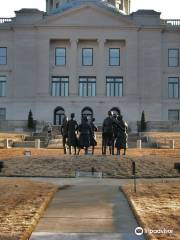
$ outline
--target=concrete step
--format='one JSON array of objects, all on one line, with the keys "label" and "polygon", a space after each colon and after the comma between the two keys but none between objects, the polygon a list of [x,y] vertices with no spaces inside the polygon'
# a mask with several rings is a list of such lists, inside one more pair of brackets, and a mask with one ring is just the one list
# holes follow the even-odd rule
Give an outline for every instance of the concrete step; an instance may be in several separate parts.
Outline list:
[{"label": "concrete step", "polygon": [[28,136],[30,137],[26,137],[25,140],[26,141],[33,141],[37,139],[40,139],[42,141],[46,141],[46,137],[42,136]]}]

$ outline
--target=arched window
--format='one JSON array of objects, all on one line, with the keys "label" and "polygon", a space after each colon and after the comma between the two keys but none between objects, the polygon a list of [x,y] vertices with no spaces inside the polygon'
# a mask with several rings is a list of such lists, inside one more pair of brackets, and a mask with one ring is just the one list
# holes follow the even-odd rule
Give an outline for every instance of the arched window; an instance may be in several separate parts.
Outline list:
[{"label": "arched window", "polygon": [[111,110],[114,114],[118,115],[121,115],[121,112],[118,107],[115,107],[111,108],[110,112]]},{"label": "arched window", "polygon": [[82,118],[86,116],[87,118],[91,120],[93,117],[93,111],[90,107],[86,107],[82,109],[81,114]]},{"label": "arched window", "polygon": [[65,113],[64,109],[61,107],[57,107],[54,111],[54,125],[61,125],[64,117]]}]

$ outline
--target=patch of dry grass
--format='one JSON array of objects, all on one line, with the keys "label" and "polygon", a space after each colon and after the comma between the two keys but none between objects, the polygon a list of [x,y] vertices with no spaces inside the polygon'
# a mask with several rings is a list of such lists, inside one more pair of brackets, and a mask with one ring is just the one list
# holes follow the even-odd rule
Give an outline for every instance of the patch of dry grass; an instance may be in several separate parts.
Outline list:
[{"label": "patch of dry grass", "polygon": [[164,230],[164,229],[169,230],[173,230],[173,233],[169,234],[167,233],[163,234],[153,233],[147,233],[148,239],[155,240],[176,240],[180,239],[180,186],[179,182],[165,182],[163,183],[144,183],[138,184],[137,193],[134,193],[132,185],[128,185],[123,187],[124,192],[128,198],[131,205],[140,224],[144,229],[159,230],[159,229]]},{"label": "patch of dry grass", "polygon": [[74,176],[76,170],[87,171],[91,171],[92,166],[98,171],[105,173],[105,177],[109,177],[126,178],[132,177],[131,170],[131,160],[136,161],[137,171],[137,177],[176,177],[180,176],[174,168],[174,163],[179,162],[180,150],[169,150],[145,149],[141,150],[133,149],[129,149],[126,157],[121,157],[120,159],[116,156],[102,156],[97,154],[93,156],[89,155],[85,156],[83,155],[77,156],[63,155],[61,150],[45,149],[30,149],[32,153],[32,157],[24,157],[23,153],[25,149],[9,149],[5,150],[0,150],[1,160],[4,159],[5,167],[0,175],[9,176],[45,176],[66,177],[70,177]]},{"label": "patch of dry grass", "polygon": [[10,180],[0,179],[0,240],[23,240],[28,239],[31,233],[55,192],[57,191],[57,187],[51,184],[34,182],[25,180],[16,180],[14,179]]}]

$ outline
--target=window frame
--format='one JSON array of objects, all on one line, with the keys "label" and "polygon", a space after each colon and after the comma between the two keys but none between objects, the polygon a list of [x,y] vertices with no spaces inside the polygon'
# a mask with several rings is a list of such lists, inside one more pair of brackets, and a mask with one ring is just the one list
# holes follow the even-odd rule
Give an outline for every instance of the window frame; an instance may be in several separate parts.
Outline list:
[{"label": "window frame", "polygon": [[[0,107],[0,111],[3,110],[4,110],[5,114],[5,115],[1,115],[0,113],[0,121],[2,121],[6,120],[6,116],[7,113],[6,108],[2,107]],[[1,119],[1,116],[5,116],[5,118],[3,119]]]},{"label": "window frame", "polygon": [[[179,77],[168,77],[168,98],[171,99],[179,99]],[[172,88],[173,92],[172,96],[170,96],[170,85],[174,86]],[[175,92],[175,87],[177,85],[178,91],[178,95],[176,98],[175,94],[176,90]],[[177,82],[170,82],[171,79],[177,79]]]},{"label": "window frame", "polygon": [[5,56],[1,56],[0,54],[0,59],[3,58],[5,58],[5,63],[1,63],[1,59],[0,61],[0,65],[7,65],[7,61],[8,63],[7,58],[7,47],[0,47],[0,49],[6,49],[6,53]]},{"label": "window frame", "polygon": [[[79,94],[80,97],[96,97],[96,82],[97,82],[96,80],[96,76],[79,76]],[[86,95],[82,94],[81,96],[80,92],[81,94],[81,87],[80,87],[82,83],[86,84]],[[95,84],[94,87],[95,85],[95,94],[88,95],[89,91],[89,84],[91,87],[91,93],[93,93],[92,84]],[[94,81],[89,81],[89,79],[93,79],[94,77]],[[82,78],[83,80],[83,78],[87,80],[85,81],[80,80]],[[84,91],[83,92],[84,94]]]},{"label": "window frame", "polygon": [[[168,121],[180,121],[180,110],[178,109],[168,109]],[[177,111],[178,113],[178,120],[171,120],[170,117],[170,112],[173,111]]]},{"label": "window frame", "polygon": [[[56,47],[55,50],[55,66],[63,66],[61,67],[66,66],[66,51],[66,47]],[[58,49],[62,49],[65,50],[64,53],[65,53],[64,56],[57,56],[57,51]],[[64,60],[64,64],[57,64],[57,58],[63,58]]]},{"label": "window frame", "polygon": [[[121,76],[106,76],[106,96],[108,97],[123,97],[124,95],[124,78]],[[116,88],[115,86],[117,83],[122,86],[122,95],[119,95],[117,96],[115,90],[116,92]],[[108,96],[108,90],[107,86],[109,82],[109,84],[113,84],[113,89],[114,87],[113,91],[113,93],[114,91],[113,96],[109,94]],[[108,79],[113,79],[113,80],[111,83],[110,81],[108,82]],[[114,81],[117,79],[121,79],[120,80],[119,82]],[[111,94],[111,89],[110,92]]]},{"label": "window frame", "polygon": [[[179,48],[168,48],[168,67],[179,67]],[[177,57],[177,65],[175,66],[170,65],[170,51],[172,50],[176,50],[178,54]]]},{"label": "window frame", "polygon": [[[52,76],[51,81],[51,96],[54,97],[68,97],[69,95],[69,76]],[[55,83],[59,84],[59,91],[60,95],[53,95],[53,83]],[[62,85],[60,84],[64,83],[64,94],[66,91],[66,83],[67,85],[67,95],[63,94],[65,95],[61,95],[62,90],[60,89],[62,89]],[[64,78],[67,78],[67,81],[62,80],[60,80]],[[52,80],[55,78],[60,79],[58,80]]]},{"label": "window frame", "polygon": [[[120,48],[114,48],[116,47],[112,48],[109,48],[109,66],[113,66],[116,67],[121,65],[121,61],[120,58],[121,52]],[[120,50],[119,51],[118,64],[111,64],[111,58],[112,60],[111,54],[111,50],[115,50],[116,49]],[[113,59],[114,59],[114,58],[113,57]]]},{"label": "window frame", "polygon": [[[0,86],[2,82],[2,84],[5,83],[5,87],[4,87],[4,95],[3,94],[1,95],[1,92],[3,93],[3,91],[0,91],[0,99],[1,97],[6,97],[7,96],[7,76],[3,75],[2,76],[0,75]],[[5,78],[4,80],[1,80],[1,77],[4,77]],[[3,85],[2,85],[3,86]],[[1,89],[0,90],[1,90]]]},{"label": "window frame", "polygon": [[[93,66],[93,62],[94,60],[93,61],[94,56],[92,55],[94,55],[93,50],[93,48],[82,48],[82,66]],[[91,64],[84,64],[84,50],[88,50],[86,49],[91,50],[92,50]]]}]

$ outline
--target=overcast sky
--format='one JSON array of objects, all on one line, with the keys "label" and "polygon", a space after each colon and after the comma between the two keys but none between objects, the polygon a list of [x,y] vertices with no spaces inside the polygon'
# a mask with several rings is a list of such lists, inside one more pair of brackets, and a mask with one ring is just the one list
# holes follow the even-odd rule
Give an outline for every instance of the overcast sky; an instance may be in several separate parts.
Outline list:
[{"label": "overcast sky", "polygon": [[[169,0],[171,1],[165,0],[131,0],[131,12],[135,11],[138,9],[153,9],[162,13],[160,18],[165,18],[180,19],[180,9],[179,4],[180,6],[180,0]],[[5,0],[0,0],[0,17],[13,17],[14,15],[14,11],[23,8],[37,8],[41,10],[45,11],[45,0],[13,0],[9,1]]]}]

